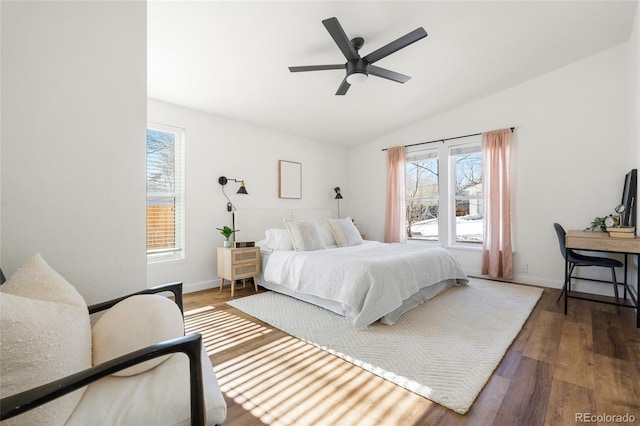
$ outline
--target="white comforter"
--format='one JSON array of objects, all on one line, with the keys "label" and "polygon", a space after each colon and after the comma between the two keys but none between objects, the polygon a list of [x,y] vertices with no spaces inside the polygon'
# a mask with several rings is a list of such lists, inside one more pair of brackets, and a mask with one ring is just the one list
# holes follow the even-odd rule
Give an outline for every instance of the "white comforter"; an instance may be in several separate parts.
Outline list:
[{"label": "white comforter", "polygon": [[358,328],[367,326],[400,306],[404,300],[415,294],[422,288],[427,287],[447,279],[455,279],[460,284],[468,283],[468,279],[457,262],[445,249],[438,247],[427,247],[411,244],[389,244],[371,241],[366,241],[362,245],[313,251],[277,251],[270,254],[264,272],[264,279],[283,286],[300,293],[308,294],[341,303],[344,308],[346,317]]}]

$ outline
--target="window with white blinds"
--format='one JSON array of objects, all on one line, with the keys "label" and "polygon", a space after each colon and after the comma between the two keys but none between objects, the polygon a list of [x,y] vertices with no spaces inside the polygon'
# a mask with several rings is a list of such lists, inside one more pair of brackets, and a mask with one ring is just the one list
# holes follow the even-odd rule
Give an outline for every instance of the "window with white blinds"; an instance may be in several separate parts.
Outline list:
[{"label": "window with white blinds", "polygon": [[149,262],[179,259],[184,257],[184,129],[149,122],[147,130],[146,148],[147,210],[147,258]]}]

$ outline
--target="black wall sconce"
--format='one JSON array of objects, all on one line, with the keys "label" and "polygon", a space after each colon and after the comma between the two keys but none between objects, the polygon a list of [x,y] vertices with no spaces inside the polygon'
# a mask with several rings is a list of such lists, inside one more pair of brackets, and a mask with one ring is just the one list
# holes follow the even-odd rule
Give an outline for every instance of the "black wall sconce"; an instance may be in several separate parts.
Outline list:
[{"label": "black wall sconce", "polygon": [[240,186],[236,194],[243,194],[248,195],[245,185],[244,181],[225,177],[226,176],[222,176],[217,180],[221,186],[223,194],[228,201],[227,206],[227,211],[232,212],[235,207],[231,202],[224,189],[225,186],[229,181],[240,182]]},{"label": "black wall sconce", "polygon": [[341,194],[341,192],[340,187],[335,187],[334,190],[336,194],[335,199],[339,201],[337,201],[338,207],[338,218],[340,218],[340,200],[344,198],[343,197]]}]

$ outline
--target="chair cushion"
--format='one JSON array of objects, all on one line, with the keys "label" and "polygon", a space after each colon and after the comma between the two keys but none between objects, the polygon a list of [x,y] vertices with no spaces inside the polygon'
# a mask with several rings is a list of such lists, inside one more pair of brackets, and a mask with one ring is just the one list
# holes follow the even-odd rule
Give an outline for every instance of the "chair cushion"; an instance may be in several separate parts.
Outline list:
[{"label": "chair cushion", "polygon": [[[176,303],[165,297],[158,295],[135,295],[122,300],[105,312],[95,324],[92,331],[93,339],[93,364],[96,365],[147,346],[184,335],[184,324],[182,314]],[[129,376],[144,372],[157,366],[172,355],[168,355],[149,360],[113,374],[117,376]]]},{"label": "chair cushion", "polygon": [[[97,424],[110,425],[190,425],[190,411],[189,368],[188,357],[184,354],[173,354],[168,360],[150,370],[130,377],[118,377],[110,376],[89,385],[84,397],[68,421],[68,425],[84,426]],[[227,406],[218,384],[212,365],[203,346],[202,357],[206,416],[208,425],[222,424],[226,418]]]},{"label": "chair cushion", "polygon": [[568,261],[574,263],[579,266],[590,266],[613,267],[623,267],[623,263],[616,259],[604,257],[584,255],[573,251],[568,252],[569,257]]},{"label": "chair cushion", "polygon": [[[91,330],[88,310],[81,295],[62,277],[53,270],[39,254],[32,257],[9,278],[0,288],[0,323],[2,327],[0,340],[0,396],[5,397],[55,380],[91,367]],[[44,425],[64,424],[84,394],[86,387],[6,421],[2,424]]]}]

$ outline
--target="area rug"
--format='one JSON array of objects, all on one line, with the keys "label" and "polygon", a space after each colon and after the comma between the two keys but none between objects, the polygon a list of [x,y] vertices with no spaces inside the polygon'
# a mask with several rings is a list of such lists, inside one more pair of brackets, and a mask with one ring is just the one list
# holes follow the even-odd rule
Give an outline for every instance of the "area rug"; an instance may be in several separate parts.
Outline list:
[{"label": "area rug", "polygon": [[305,302],[273,292],[267,292],[229,301],[228,304],[266,323],[348,361],[385,379],[461,414],[467,412],[524,324],[542,294],[542,289],[530,286],[502,283],[472,278],[468,286],[454,287],[406,313],[392,326],[377,323],[362,330],[356,330],[344,317]]}]

